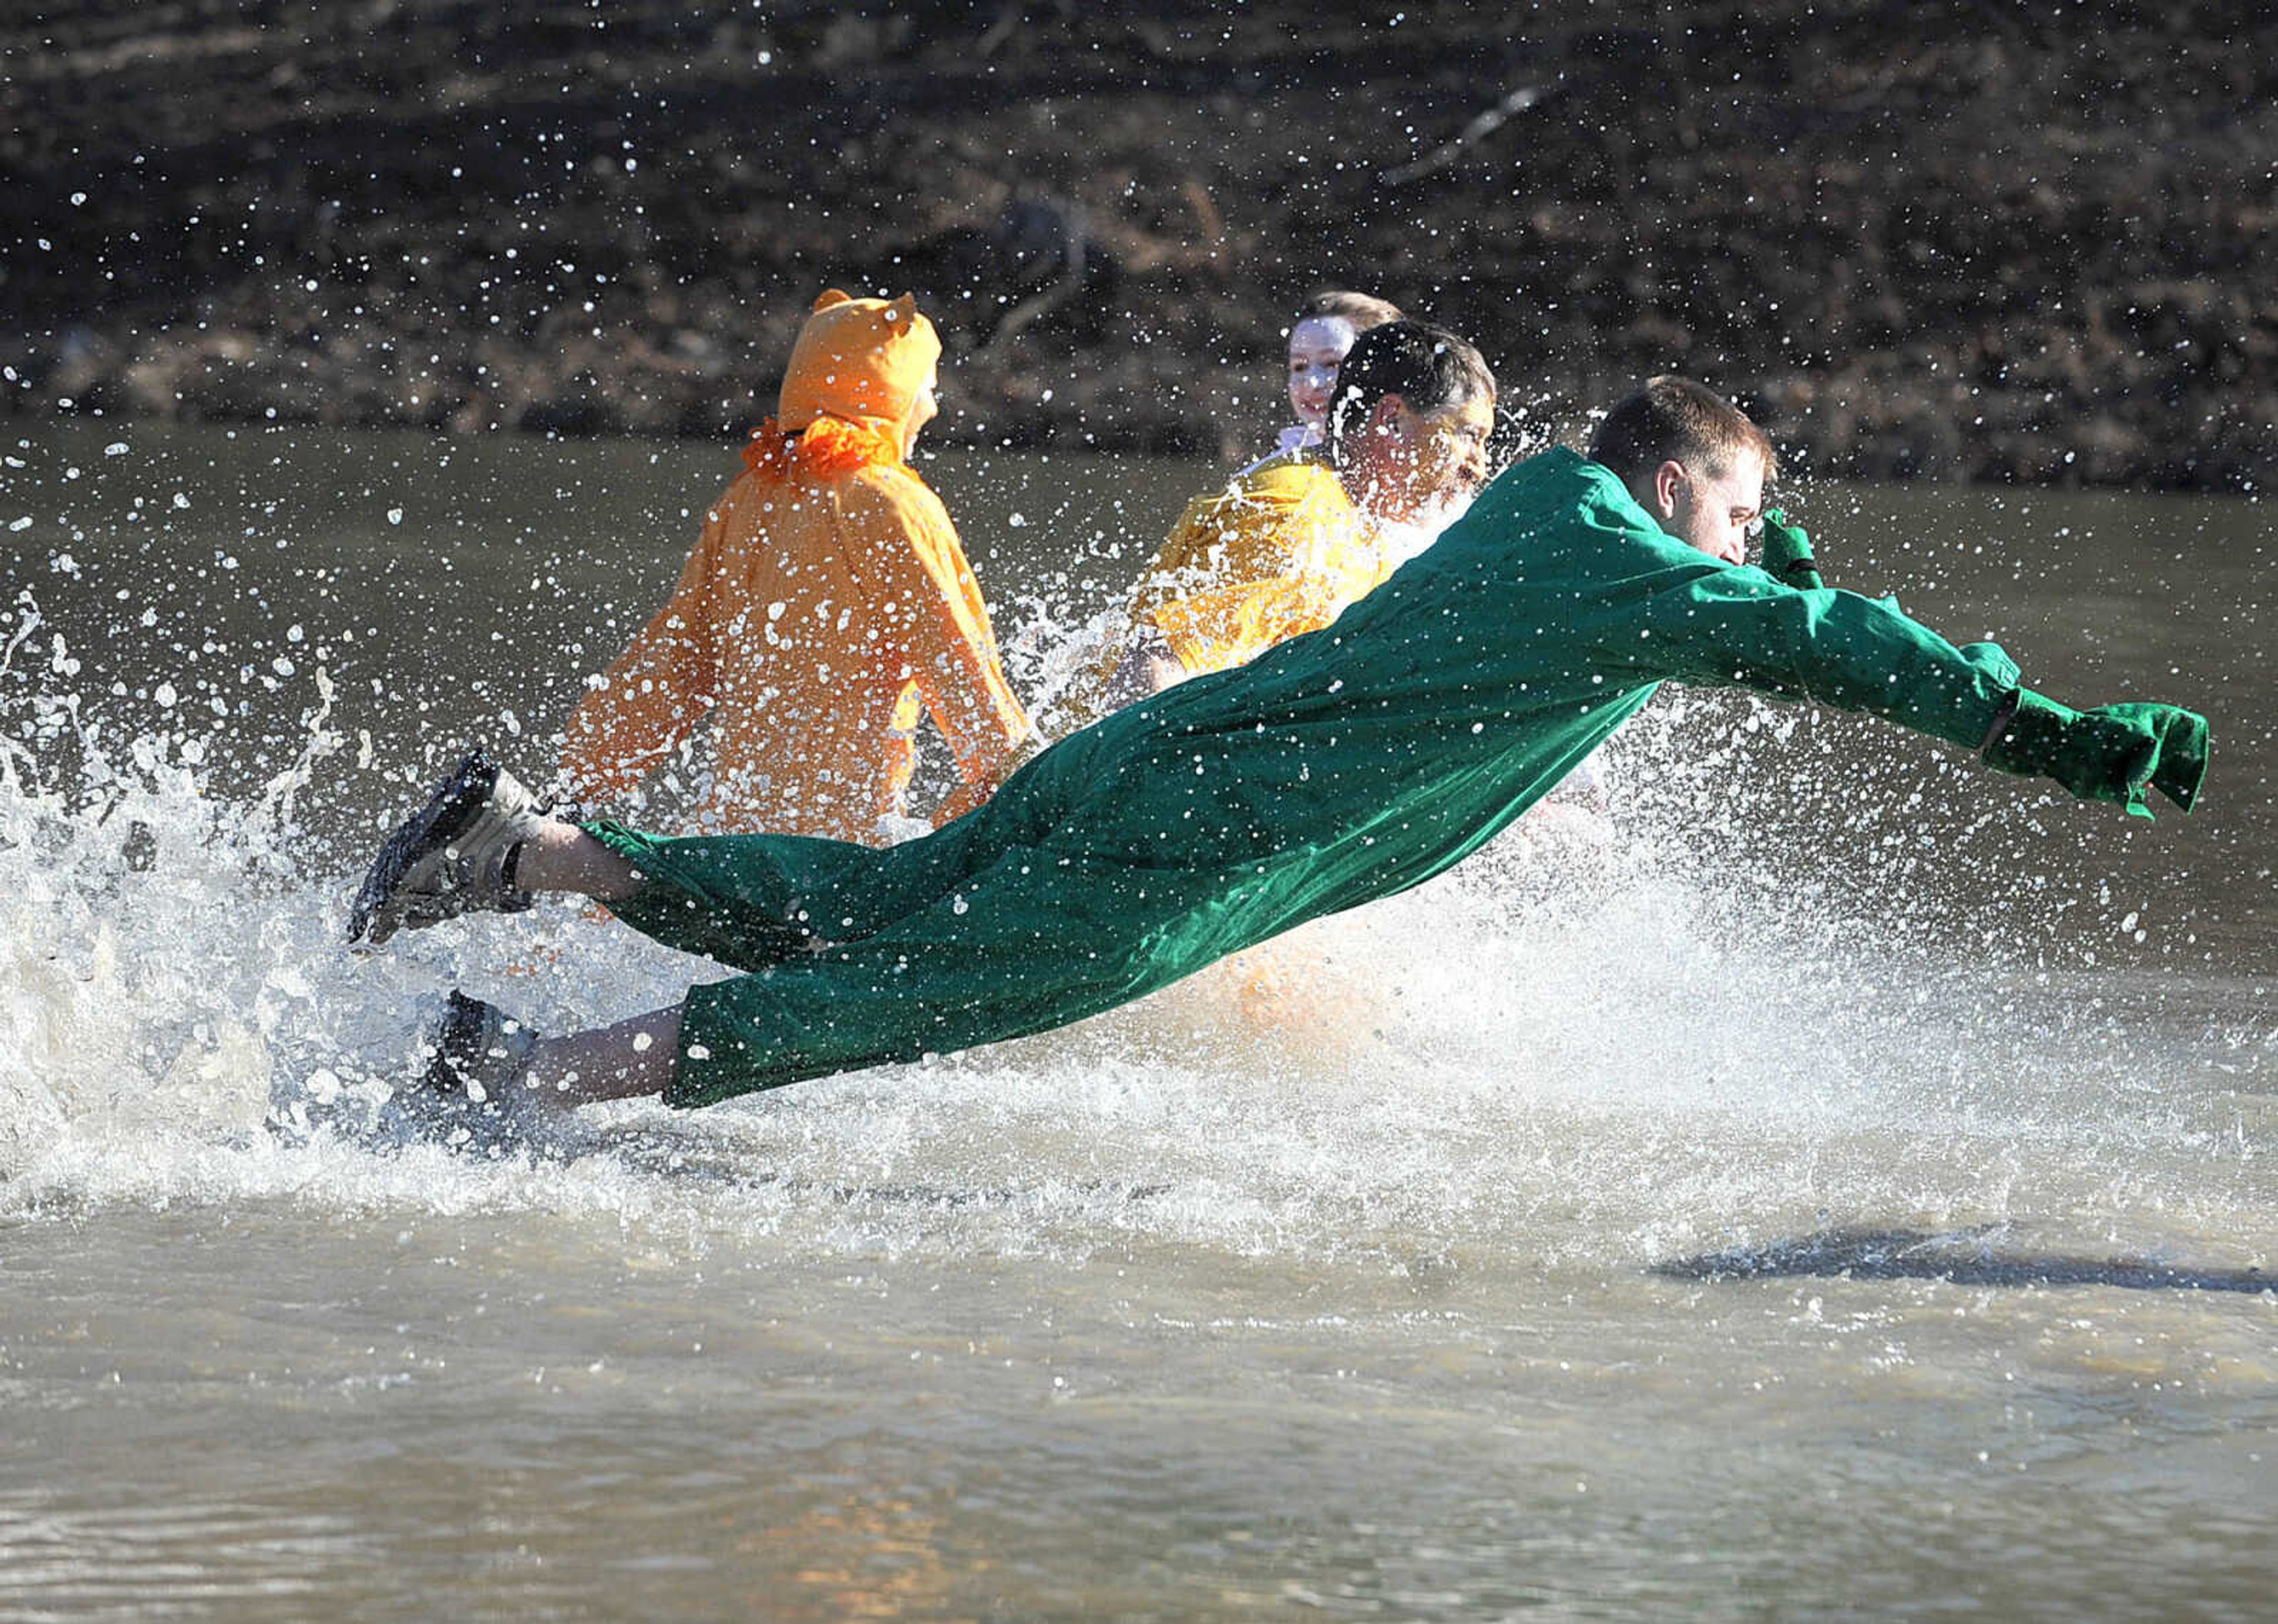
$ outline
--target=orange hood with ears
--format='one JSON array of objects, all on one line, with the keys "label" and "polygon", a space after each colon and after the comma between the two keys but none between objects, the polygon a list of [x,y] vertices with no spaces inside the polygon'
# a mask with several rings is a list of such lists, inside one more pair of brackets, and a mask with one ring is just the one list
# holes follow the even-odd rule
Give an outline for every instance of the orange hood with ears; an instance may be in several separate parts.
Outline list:
[{"label": "orange hood with ears", "polygon": [[943,348],[935,328],[907,294],[893,301],[852,297],[834,287],[819,296],[794,345],[780,393],[776,418],[781,430],[798,434],[823,415],[868,423],[899,438],[920,393],[934,375]]}]

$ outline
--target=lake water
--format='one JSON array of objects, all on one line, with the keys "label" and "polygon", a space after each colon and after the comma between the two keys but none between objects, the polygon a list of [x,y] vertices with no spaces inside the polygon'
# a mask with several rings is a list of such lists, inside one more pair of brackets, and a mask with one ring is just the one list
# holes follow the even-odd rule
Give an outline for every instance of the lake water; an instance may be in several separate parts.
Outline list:
[{"label": "lake water", "polygon": [[[1315,934],[1277,1003],[1218,974],[1062,1034],[684,1114],[620,1107],[567,1160],[485,1162],[360,1148],[322,1125],[375,1093],[445,987],[462,981],[558,1027],[666,1003],[704,969],[562,907],[442,927],[362,959],[339,946],[347,896],[377,835],[470,736],[541,779],[577,685],[661,599],[731,448],[17,423],[0,474],[0,1618],[2269,1618],[2278,1587],[2278,967],[2269,542],[2258,502],[1814,485],[1797,501],[1834,583],[1890,594],[1961,641],[1993,634],[2060,698],[2175,698],[2212,717],[2215,764],[2200,813],[2129,820],[1870,721],[1708,694],[1665,694],[1612,750],[1620,849],[1594,860],[1503,842],[1457,874]],[[1026,690],[1215,469],[967,454],[925,465],[959,518]]]}]

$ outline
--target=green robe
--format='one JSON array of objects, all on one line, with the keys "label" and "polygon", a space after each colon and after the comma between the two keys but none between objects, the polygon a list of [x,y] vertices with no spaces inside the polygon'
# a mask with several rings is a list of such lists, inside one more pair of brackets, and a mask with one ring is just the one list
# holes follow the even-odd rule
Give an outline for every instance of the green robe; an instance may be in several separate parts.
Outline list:
[{"label": "green robe", "polygon": [[1288,640],[1243,667],[1192,679],[1066,738],[1017,773],[982,808],[924,837],[884,850],[785,835],[661,840],[607,823],[589,827],[649,879],[616,912],[652,937],[753,972],[691,989],[669,1103],[688,1107],[822,1075],[1017,1037],[1068,1023],[1135,998],[1304,921],[1398,892],[1437,875],[1495,835],[1589,754],[1666,679],[1741,687],[1874,713],[1976,751],[2018,675],[1998,647],[1957,648],[1888,604],[1839,591],[1790,589],[1754,568],[1727,566],[1663,534],[1608,469],[1558,449],[1507,470],[1439,541],[1323,630]]}]

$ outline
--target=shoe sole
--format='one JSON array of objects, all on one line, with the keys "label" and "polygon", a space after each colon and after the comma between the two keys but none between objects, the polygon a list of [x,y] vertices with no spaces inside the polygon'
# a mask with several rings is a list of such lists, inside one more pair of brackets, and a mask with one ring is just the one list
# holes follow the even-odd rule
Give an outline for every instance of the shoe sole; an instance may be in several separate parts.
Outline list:
[{"label": "shoe sole", "polygon": [[[352,903],[347,939],[352,944],[367,938],[376,946],[393,934],[396,926],[382,919],[382,911],[415,865],[447,846],[476,820],[494,789],[499,769],[482,749],[468,752],[422,809],[404,823],[383,844]],[[386,926],[374,933],[376,924]]]}]

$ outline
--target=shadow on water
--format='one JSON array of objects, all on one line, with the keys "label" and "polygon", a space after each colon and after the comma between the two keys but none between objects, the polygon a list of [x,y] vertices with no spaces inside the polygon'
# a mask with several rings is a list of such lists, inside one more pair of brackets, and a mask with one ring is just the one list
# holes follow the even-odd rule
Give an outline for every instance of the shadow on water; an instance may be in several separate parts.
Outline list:
[{"label": "shadow on water", "polygon": [[1769,1244],[1697,1254],[1655,1264],[1650,1272],[1665,1277],[1716,1282],[1792,1277],[1837,1277],[1858,1279],[1935,1279],[1957,1285],[2014,1287],[2100,1285],[2132,1290],[2170,1290],[2258,1293],[2278,1291],[2278,1277],[2258,1269],[2203,1269],[2128,1259],[1998,1251],[1984,1239],[1991,1230],[1980,1229],[1938,1234],[1895,1230],[1836,1230]]},{"label": "shadow on water", "polygon": [[[600,1135],[592,1147],[636,1172],[703,1184],[750,1189],[768,1188],[797,1200],[844,1206],[905,1206],[938,1209],[1013,1208],[1032,1203],[1043,1194],[1039,1189],[994,1186],[965,1188],[926,1184],[846,1185],[806,1179],[750,1165],[748,1159],[730,1149],[709,1147],[695,1136],[651,1129]],[[1170,1191],[1168,1183],[1132,1183],[1114,1180],[1074,1179],[1053,1187],[1056,1193],[1105,1204],[1146,1201]]]}]

